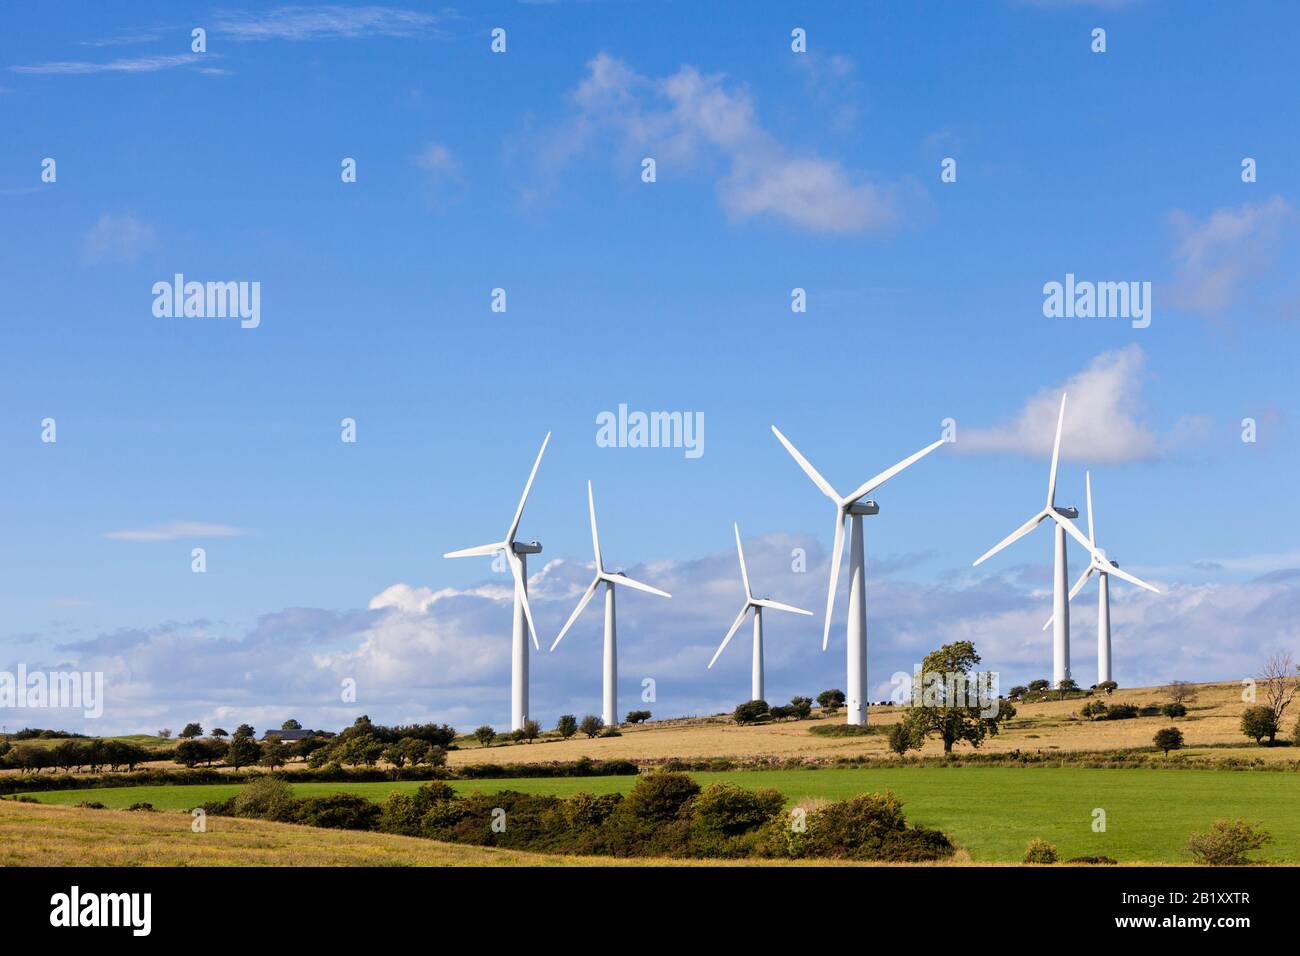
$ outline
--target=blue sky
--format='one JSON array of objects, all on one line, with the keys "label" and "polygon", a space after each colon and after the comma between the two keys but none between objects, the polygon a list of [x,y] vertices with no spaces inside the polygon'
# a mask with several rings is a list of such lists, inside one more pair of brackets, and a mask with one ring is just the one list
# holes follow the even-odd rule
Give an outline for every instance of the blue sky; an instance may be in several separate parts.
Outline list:
[{"label": "blue sky", "polygon": [[[1042,531],[973,571],[971,561],[1041,506],[1054,397],[1070,387],[1060,502],[1083,505],[1083,468],[1092,468],[1100,543],[1164,593],[1114,588],[1116,676],[1123,683],[1244,677],[1270,649],[1297,645],[1300,567],[1295,494],[1296,184],[1300,150],[1291,45],[1300,17],[1289,4],[1042,3],[828,4],[796,13],[771,5],[581,3],[304,7],[73,3],[7,13],[0,37],[0,269],[6,343],[0,389],[5,495],[0,496],[0,665],[106,670],[105,730],[152,729],[190,719],[340,723],[361,710],[385,720],[507,721],[509,614],[503,580],[482,561],[443,561],[441,553],[501,535],[543,434],[554,432],[520,531],[546,546],[532,567],[542,637],[556,633],[588,578],[584,481],[594,480],[607,561],[674,592],[672,608],[632,595],[619,605],[624,699],[655,675],[661,715],[727,708],[745,694],[748,656],[731,648],[711,673],[703,669],[740,603],[730,525],[738,519],[771,596],[821,609],[832,510],[770,435],[773,422],[843,491],[938,437],[941,420],[955,418],[958,439],[883,488],[867,535],[872,685],[943,641],[970,636],[1007,683],[1048,674],[1049,533]],[[843,627],[821,654],[819,617],[769,623],[769,681],[774,699],[843,684]],[[557,654],[534,663],[534,716],[597,709],[599,612],[591,609]],[[152,284],[180,272],[192,279],[261,282],[261,324],[152,316]],[[1152,321],[1044,318],[1042,286],[1065,277],[1153,283]],[[595,417],[618,407],[704,413],[705,451],[597,447]],[[1092,671],[1092,589],[1075,612],[1075,672]],[[6,723],[79,724],[75,714],[14,714]],[[337,702],[341,677],[358,678],[359,705]],[[191,548],[207,549],[208,573],[191,573]],[[808,573],[790,571],[791,548],[808,550]],[[358,442],[340,442],[342,418],[357,420]],[[357,160],[357,183],[340,182],[342,158]],[[1240,441],[1242,418],[1258,421],[1258,442]],[[957,159],[957,182],[939,181],[943,158]],[[792,288],[807,289],[807,312],[790,311]],[[506,53],[490,52],[492,28],[507,30]],[[207,30],[207,52],[190,52],[194,26]],[[792,28],[807,30],[807,53],[791,51]],[[40,441],[44,418],[57,420],[57,443]],[[641,182],[643,157],[656,158],[657,181]],[[507,290],[507,313],[489,309],[495,287]],[[41,182],[43,158],[57,160],[57,182]],[[1242,158],[1257,160],[1257,182],[1242,182]],[[1091,52],[1093,28],[1106,29],[1107,52]]]}]

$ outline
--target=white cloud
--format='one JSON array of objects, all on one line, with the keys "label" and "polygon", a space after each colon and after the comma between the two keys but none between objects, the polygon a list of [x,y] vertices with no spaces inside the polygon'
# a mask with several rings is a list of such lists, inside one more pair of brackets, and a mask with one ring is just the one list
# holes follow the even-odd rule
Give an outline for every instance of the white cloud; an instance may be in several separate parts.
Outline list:
[{"label": "white cloud", "polygon": [[1275,259],[1278,241],[1284,227],[1293,222],[1293,210],[1281,196],[1276,196],[1263,203],[1245,203],[1235,209],[1223,208],[1213,211],[1203,222],[1178,209],[1169,215],[1178,237],[1174,258],[1176,263],[1171,298],[1172,304],[1212,317],[1220,317],[1237,302],[1248,283],[1266,273]]},{"label": "white cloud", "polygon": [[249,534],[248,530],[227,525],[192,521],[174,521],[143,529],[114,531],[105,533],[103,537],[114,540],[144,542],[168,541],[184,538],[243,536]]},{"label": "white cloud", "polygon": [[720,205],[735,220],[768,217],[815,232],[846,233],[880,229],[895,223],[897,216],[890,190],[846,169],[839,161],[809,153],[794,153],[781,144],[758,121],[750,95],[743,86],[727,83],[723,75],[704,75],[690,65],[658,80],[638,73],[621,60],[602,52],[587,64],[589,71],[570,96],[579,113],[543,148],[543,162],[558,168],[579,152],[612,139],[622,161],[639,163],[642,156],[654,156],[662,177],[666,169],[694,167],[707,160],[720,161],[723,170],[717,184]]},{"label": "white cloud", "polygon": [[153,227],[130,214],[115,215],[106,213],[83,235],[83,261],[88,264],[115,263],[128,263],[136,261],[141,253],[153,245],[157,238]]},{"label": "white cloud", "polygon": [[106,62],[65,61],[28,65],[9,66],[9,70],[16,73],[42,75],[75,75],[105,73],[142,73],[155,72],[194,64],[204,59],[203,54],[173,54],[125,58],[121,58]]},{"label": "white cloud", "polygon": [[243,11],[218,13],[213,23],[213,32],[231,35],[238,40],[279,40],[302,41],[329,39],[353,39],[371,37],[411,37],[439,34],[435,26],[447,16],[405,9],[373,5],[357,6],[323,5],[319,6],[284,6],[265,12]]},{"label": "white cloud", "polygon": [[1016,416],[1006,423],[986,428],[959,428],[954,450],[961,453],[1008,453],[1047,458],[1051,455],[1062,391],[1068,394],[1062,440],[1062,459],[1105,464],[1156,458],[1186,444],[1201,440],[1208,428],[1208,420],[1196,415],[1182,416],[1167,435],[1158,434],[1142,421],[1143,404],[1140,390],[1147,357],[1141,347],[1134,345],[1097,355],[1086,368],[1059,385],[1042,389],[1027,401]]}]

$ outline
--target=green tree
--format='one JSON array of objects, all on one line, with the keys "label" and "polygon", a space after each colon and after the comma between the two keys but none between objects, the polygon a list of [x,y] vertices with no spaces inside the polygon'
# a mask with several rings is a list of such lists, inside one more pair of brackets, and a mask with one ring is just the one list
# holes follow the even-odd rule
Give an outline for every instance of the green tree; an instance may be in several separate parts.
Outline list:
[{"label": "green tree", "polygon": [[1155,734],[1153,740],[1155,746],[1163,751],[1166,757],[1171,750],[1181,749],[1184,744],[1184,738],[1181,730],[1174,727],[1159,729]]},{"label": "green tree", "polygon": [[911,721],[905,719],[892,725],[889,730],[888,743],[890,750],[902,757],[910,750],[919,748],[923,740],[918,735],[915,727]]},{"label": "green tree", "polygon": [[1108,681],[1103,681],[1096,685],[1096,689],[1104,693],[1108,696],[1118,689],[1118,684],[1113,680],[1106,680]]},{"label": "green tree", "polygon": [[1065,678],[1057,684],[1058,695],[1058,699],[1064,699],[1067,693],[1075,692],[1080,689],[1077,681],[1071,678]]},{"label": "green tree", "polygon": [[260,747],[251,737],[236,735],[231,740],[226,749],[225,759],[228,764],[237,770],[244,766],[252,765],[260,759],[261,755]]},{"label": "green tree", "polygon": [[230,735],[224,728],[218,727],[212,730],[211,735],[214,738],[219,739],[229,737]]},{"label": "green tree", "polygon": [[565,714],[560,717],[557,723],[556,729],[563,739],[570,739],[578,731],[578,723],[576,717],[570,714]]},{"label": "green tree", "polygon": [[1272,708],[1263,706],[1255,706],[1246,709],[1242,714],[1240,727],[1243,734],[1254,739],[1258,745],[1264,737],[1269,737],[1271,742],[1275,739],[1278,729],[1275,717]]},{"label": "green tree", "polygon": [[[926,675],[920,706],[914,701],[907,709],[905,720],[909,722],[913,733],[922,738],[936,733],[942,740],[945,754],[951,753],[953,745],[959,741],[965,741],[977,748],[988,735],[997,735],[1000,721],[1014,715],[1014,709],[1009,703],[997,700],[987,701],[975,694],[975,689],[982,687],[985,693],[993,686],[991,674],[981,674],[974,671],[981,659],[970,641],[960,641],[945,645],[925,657],[922,663],[922,673]],[[989,703],[997,705],[994,716],[985,716],[984,711]]]},{"label": "green tree", "polygon": [[273,738],[262,744],[261,749],[260,764],[274,770],[282,766],[287,762],[289,755],[289,749],[279,738]]},{"label": "green tree", "polygon": [[539,722],[530,719],[525,721],[521,729],[522,733],[522,737],[526,742],[530,743],[539,737],[541,732],[541,728]]},{"label": "green tree", "polygon": [[193,740],[185,740],[175,747],[175,759],[188,768],[192,768],[205,759],[208,752],[201,742]]},{"label": "green tree", "polygon": [[733,713],[733,719],[739,724],[753,723],[770,715],[770,709],[768,703],[762,700],[751,700],[737,706]]},{"label": "green tree", "polygon": [[474,736],[482,747],[490,747],[497,735],[495,729],[489,725],[482,725],[474,731]]},{"label": "green tree", "polygon": [[291,730],[295,731],[303,729],[301,723],[295,719],[290,718],[282,723],[280,730]]},{"label": "green tree", "polygon": [[238,725],[234,733],[234,737],[240,737],[253,738],[255,735],[255,731],[252,725],[243,722],[242,724]]},{"label": "green tree", "polygon": [[639,724],[651,719],[652,715],[651,711],[645,710],[630,710],[626,716],[626,722],[630,724]]},{"label": "green tree", "polygon": [[833,712],[844,705],[846,698],[844,692],[838,689],[827,689],[818,694],[816,699],[819,706],[829,712]]},{"label": "green tree", "polygon": [[191,722],[186,724],[178,736],[181,740],[188,740],[199,737],[203,735],[203,728],[198,722]]},{"label": "green tree", "polygon": [[790,700],[790,708],[792,715],[800,719],[806,719],[811,715],[812,709],[812,700],[806,697],[796,696]]},{"label": "green tree", "polygon": [[1050,689],[1050,682],[1045,679],[1035,679],[1030,681],[1027,688],[1030,693],[1040,693]]},{"label": "green tree", "polygon": [[601,717],[594,715],[586,715],[581,720],[579,726],[579,730],[589,738],[594,738],[599,735],[604,728],[604,722]]}]

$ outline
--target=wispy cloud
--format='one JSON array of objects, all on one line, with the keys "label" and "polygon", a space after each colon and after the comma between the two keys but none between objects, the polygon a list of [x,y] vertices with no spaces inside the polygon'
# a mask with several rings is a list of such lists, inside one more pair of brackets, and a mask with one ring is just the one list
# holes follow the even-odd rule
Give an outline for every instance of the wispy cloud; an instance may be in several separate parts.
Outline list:
[{"label": "wispy cloud", "polygon": [[1200,221],[1184,211],[1176,210],[1169,217],[1179,238],[1174,254],[1176,269],[1171,299],[1174,305],[1214,318],[1221,317],[1238,302],[1248,283],[1266,273],[1276,259],[1278,244],[1284,228],[1294,222],[1293,210],[1280,195],[1261,203],[1245,203],[1235,208],[1220,208]]},{"label": "wispy cloud", "polygon": [[128,263],[136,261],[142,253],[156,242],[156,232],[152,226],[130,214],[105,214],[83,235],[83,261],[89,264],[116,263]]},{"label": "wispy cloud", "polygon": [[441,35],[436,26],[450,15],[374,5],[364,6],[325,5],[321,6],[286,6],[267,11],[235,11],[218,13],[213,22],[213,31],[246,41],[277,40],[303,41],[329,39],[353,39],[371,37],[405,37]]},{"label": "wispy cloud", "polygon": [[1088,366],[1059,385],[1045,388],[1028,399],[1014,418],[1002,424],[984,428],[959,429],[954,451],[968,453],[1010,453],[1045,458],[1051,455],[1062,391],[1068,393],[1062,448],[1062,458],[1100,464],[1152,459],[1204,437],[1211,423],[1201,416],[1184,416],[1168,434],[1160,435],[1142,421],[1141,387],[1146,364],[1146,353],[1134,345],[1097,355]]},{"label": "wispy cloud", "polygon": [[131,45],[141,43],[154,42],[161,39],[162,34],[161,30],[150,29],[126,33],[120,33],[111,37],[98,38],[93,40],[78,41],[78,45],[98,48],[123,45]]},{"label": "wispy cloud", "polygon": [[159,55],[117,59],[105,62],[63,61],[39,64],[10,66],[9,70],[16,73],[42,75],[78,75],[104,73],[148,73],[192,65],[204,59],[207,54],[190,54]]},{"label": "wispy cloud", "polygon": [[586,149],[612,142],[623,163],[653,155],[663,176],[667,170],[689,168],[705,157],[721,158],[723,171],[717,182],[718,199],[725,212],[738,221],[764,216],[814,232],[849,233],[885,228],[897,221],[892,191],[846,168],[839,161],[809,152],[792,152],[759,123],[752,99],[743,85],[729,84],[723,75],[706,75],[689,65],[666,77],[654,78],[639,74],[621,60],[603,52],[587,63],[588,72],[570,96],[578,112],[550,139],[542,153],[543,163],[558,169]]},{"label": "wispy cloud", "polygon": [[188,538],[234,537],[250,534],[248,530],[228,525],[191,521],[174,521],[142,529],[113,531],[104,534],[105,538],[124,541],[143,542],[167,541]]}]

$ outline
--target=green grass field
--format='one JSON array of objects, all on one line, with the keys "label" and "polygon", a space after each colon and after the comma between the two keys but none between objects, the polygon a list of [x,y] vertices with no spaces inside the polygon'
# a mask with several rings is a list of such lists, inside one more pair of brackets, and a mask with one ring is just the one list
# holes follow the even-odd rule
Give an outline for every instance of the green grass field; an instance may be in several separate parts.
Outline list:
[{"label": "green grass field", "polygon": [[[1257,857],[1266,860],[1300,862],[1300,774],[1284,772],[1061,768],[966,767],[960,768],[914,768],[752,771],[692,774],[703,785],[722,780],[749,788],[774,787],[785,794],[790,805],[811,798],[837,799],[868,791],[891,789],[903,800],[909,822],[943,829],[978,861],[1018,861],[1031,837],[1040,836],[1056,844],[1061,856],[1107,855],[1123,862],[1190,862],[1184,848],[1188,835],[1220,818],[1243,818],[1261,823],[1275,838]],[[161,810],[185,810],[235,794],[239,784],[222,785],[139,787],[36,793],[41,802],[71,804],[91,800],[116,808],[146,801]],[[457,781],[454,785],[462,793],[510,790],[555,794],[626,792],[636,780],[632,777],[596,777]],[[296,796],[317,796],[346,790],[378,801],[394,790],[415,790],[417,782],[299,784],[293,788]],[[1094,808],[1106,811],[1106,833],[1092,832]]]}]

